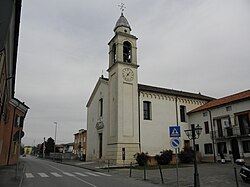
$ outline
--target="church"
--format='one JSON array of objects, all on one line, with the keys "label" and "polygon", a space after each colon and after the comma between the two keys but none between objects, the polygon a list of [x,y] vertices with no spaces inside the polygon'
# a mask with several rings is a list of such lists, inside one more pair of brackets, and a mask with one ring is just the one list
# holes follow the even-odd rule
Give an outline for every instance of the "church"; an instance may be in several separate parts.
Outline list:
[{"label": "church", "polygon": [[93,90],[87,103],[87,160],[95,160],[99,159],[108,160],[114,164],[128,164],[134,161],[134,155],[139,152],[145,152],[153,156],[160,153],[162,150],[171,149],[169,126],[180,126],[180,132],[181,148],[190,143],[184,132],[185,129],[189,129],[187,114],[190,111],[214,99],[213,98],[197,93],[186,92],[149,85],[143,85],[138,83],[138,70],[139,66],[137,60],[137,37],[131,34],[131,28],[129,23],[122,12],[114,28],[114,35],[108,44],[109,48],[108,78],[101,76],[98,80]]}]

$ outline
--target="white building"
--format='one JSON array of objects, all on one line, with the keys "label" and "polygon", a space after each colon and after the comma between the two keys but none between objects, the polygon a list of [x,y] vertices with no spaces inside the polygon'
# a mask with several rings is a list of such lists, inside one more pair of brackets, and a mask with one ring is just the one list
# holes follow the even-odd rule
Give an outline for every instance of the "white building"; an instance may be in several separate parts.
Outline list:
[{"label": "white building", "polygon": [[115,26],[114,30],[115,34],[108,44],[109,46],[109,64],[108,68],[109,78],[100,77],[93,91],[87,104],[87,160],[93,160],[98,159],[111,160],[115,163],[129,163],[134,160],[134,155],[138,152],[147,152],[151,155],[159,154],[164,149],[171,149],[170,144],[169,126],[174,126],[179,125],[181,128],[181,134],[182,146],[189,142],[186,136],[184,135],[183,130],[188,128],[188,122],[186,112],[190,111],[212,100],[212,98],[199,94],[185,92],[145,85],[138,84],[138,78],[137,69],[139,66],[137,62],[137,38],[131,34],[131,28],[126,18],[125,18],[122,13]]},{"label": "white building", "polygon": [[225,156],[226,160],[241,158],[250,158],[250,90],[248,90],[243,92],[232,95],[208,102],[208,103],[188,113],[189,120],[189,124],[199,124],[203,128],[202,133],[200,137],[197,141],[197,146],[199,149],[203,161],[208,160],[215,161],[220,160],[220,152]]}]

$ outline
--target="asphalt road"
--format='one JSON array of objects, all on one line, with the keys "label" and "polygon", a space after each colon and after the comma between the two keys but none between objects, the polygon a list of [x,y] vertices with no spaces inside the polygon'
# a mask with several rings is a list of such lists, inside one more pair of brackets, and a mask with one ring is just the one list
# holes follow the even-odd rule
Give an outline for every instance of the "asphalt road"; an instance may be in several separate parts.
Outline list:
[{"label": "asphalt road", "polygon": [[96,172],[76,167],[53,162],[39,159],[32,157],[21,158],[26,168],[24,175],[23,187],[58,187],[56,186],[65,187],[124,187],[149,187],[160,186],[137,180],[131,178],[130,179],[115,175],[113,176],[108,173]]}]

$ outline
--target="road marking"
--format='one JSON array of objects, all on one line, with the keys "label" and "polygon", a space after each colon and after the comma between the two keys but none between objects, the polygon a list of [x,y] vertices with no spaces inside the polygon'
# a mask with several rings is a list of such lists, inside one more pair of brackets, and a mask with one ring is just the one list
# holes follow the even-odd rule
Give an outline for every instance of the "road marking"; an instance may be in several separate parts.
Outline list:
[{"label": "road marking", "polygon": [[97,174],[105,176],[113,176],[111,175],[99,172],[94,172]]},{"label": "road marking", "polygon": [[99,175],[92,173],[88,172],[84,172],[87,174],[93,176],[99,176]]},{"label": "road marking", "polygon": [[42,177],[49,177],[47,174],[43,173],[38,173],[38,175],[40,175]]},{"label": "road marking", "polygon": [[74,172],[75,174],[86,177],[88,175],[82,174],[84,173]]},{"label": "road marking", "polygon": [[34,178],[33,174],[31,173],[25,173],[27,179],[28,178]]},{"label": "road marking", "polygon": [[63,176],[55,172],[51,172],[52,175],[56,177],[61,177]]},{"label": "road marking", "polygon": [[76,176],[72,174],[67,172],[64,172],[62,173],[68,176],[72,176],[70,177]]},{"label": "road marking", "polygon": [[[83,180],[80,178],[76,176],[74,176],[74,178],[80,181],[93,187],[97,187],[97,186],[84,180]],[[59,171],[64,172],[64,171],[49,164],[47,165]]]}]

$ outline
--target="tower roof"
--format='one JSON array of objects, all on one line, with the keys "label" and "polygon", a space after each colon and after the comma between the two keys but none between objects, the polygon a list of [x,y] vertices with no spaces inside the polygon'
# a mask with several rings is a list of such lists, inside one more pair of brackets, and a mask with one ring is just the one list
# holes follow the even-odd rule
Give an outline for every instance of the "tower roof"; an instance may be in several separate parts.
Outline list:
[{"label": "tower roof", "polygon": [[122,12],[121,15],[116,23],[114,30],[114,31],[119,27],[125,27],[129,29],[131,32],[131,28],[127,20],[124,16]]}]

